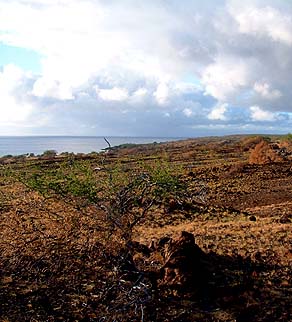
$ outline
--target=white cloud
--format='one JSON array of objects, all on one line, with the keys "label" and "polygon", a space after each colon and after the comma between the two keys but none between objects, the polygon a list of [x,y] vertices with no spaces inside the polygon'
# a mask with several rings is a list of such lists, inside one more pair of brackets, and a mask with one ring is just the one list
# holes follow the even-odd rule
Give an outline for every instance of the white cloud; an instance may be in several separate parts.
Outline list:
[{"label": "white cloud", "polygon": [[115,87],[114,88],[108,89],[102,89],[96,88],[97,95],[103,100],[106,101],[125,101],[129,97],[127,89]]},{"label": "white cloud", "polygon": [[69,100],[74,98],[73,94],[72,93],[72,89],[68,87],[63,83],[60,84],[58,81],[41,77],[35,81],[31,94],[37,97],[43,97],[43,98],[47,97],[54,98],[62,100]]},{"label": "white cloud", "polygon": [[222,104],[215,106],[212,110],[208,115],[208,119],[213,120],[220,120],[222,121],[227,119],[225,115],[225,114],[227,110],[228,104],[224,103],[225,104]]},{"label": "white cloud", "polygon": [[248,68],[247,64],[243,61],[239,61],[231,57],[227,56],[223,57],[216,58],[216,62],[206,67],[203,73],[202,78],[202,82],[204,85],[206,94],[209,94],[221,101],[226,100],[229,96],[233,95],[243,87],[247,86],[248,82]]},{"label": "white cloud", "polygon": [[9,91],[14,90],[12,89],[17,87],[17,86],[21,81],[24,76],[24,73],[21,68],[20,68],[13,64],[9,64],[5,66],[4,67],[0,75],[1,79],[0,77],[1,84],[0,82],[1,88],[1,89],[5,89],[4,88]]},{"label": "white cloud", "polygon": [[145,88],[139,88],[133,93],[133,97],[138,97],[136,98],[144,97],[148,92],[149,91]]},{"label": "white cloud", "polygon": [[15,97],[14,93],[21,84],[25,76],[24,72],[19,68],[14,65],[10,64],[10,65],[5,66],[2,72],[0,72],[0,126],[14,126],[19,124],[23,122],[27,119],[30,114],[32,110],[32,106],[24,101],[20,101]]},{"label": "white cloud", "polygon": [[183,114],[188,117],[191,117],[193,115],[193,111],[189,108],[185,108],[183,111]]},{"label": "white cloud", "polygon": [[251,115],[251,119],[254,121],[273,121],[276,119],[274,114],[268,111],[263,110],[261,107],[257,106],[251,106],[250,109]]},{"label": "white cloud", "polygon": [[136,89],[132,94],[130,98],[130,102],[135,105],[143,103],[146,99],[148,95],[148,90],[146,88],[142,87]]},{"label": "white cloud", "polygon": [[159,83],[156,90],[153,94],[153,95],[156,99],[158,103],[158,104],[163,105],[167,103],[168,99],[170,94],[169,87],[166,83]]},{"label": "white cloud", "polygon": [[271,89],[271,87],[268,83],[262,82],[264,83],[258,82],[254,84],[254,90],[258,93],[264,98],[271,100],[277,99],[281,97],[282,95],[280,91],[276,89]]},{"label": "white cloud", "polygon": [[[168,29],[175,26],[171,20],[171,16],[164,7],[141,4],[137,7],[130,3],[120,4],[116,2],[106,3],[88,0],[84,1],[72,0],[64,1],[40,2],[36,0],[30,1],[0,1],[1,6],[0,17],[0,40],[8,44],[34,50],[42,54],[42,76],[46,79],[41,83],[48,84],[48,90],[44,89],[44,92],[51,92],[51,82],[55,82],[66,88],[78,88],[96,75],[103,76],[116,69],[127,69],[141,74],[147,77],[155,77],[159,79],[167,77],[178,69],[180,64],[173,65],[168,63],[167,57],[160,57],[160,53],[169,52],[170,48],[167,33]],[[154,35],[160,41],[155,43],[155,50],[153,50]],[[160,24],[160,28],[155,27]]]},{"label": "white cloud", "polygon": [[0,74],[1,81],[0,98],[0,124],[8,123],[19,133],[19,129],[36,123],[39,131],[53,134],[60,128],[66,133],[84,134],[94,128],[90,134],[103,135],[103,131],[123,133],[122,128],[132,128],[134,135],[158,133],[164,134],[177,131],[175,135],[197,135],[192,129],[205,128],[223,130],[222,121],[234,129],[251,129],[256,127],[252,121],[267,120],[276,128],[291,128],[291,118],[278,118],[281,113],[285,115],[292,111],[292,93],[290,87],[292,80],[292,3],[270,0],[250,0],[186,1],[183,6],[180,1],[151,0],[147,1],[139,0],[112,1],[98,0],[0,0],[0,43],[36,51],[41,57],[41,71],[36,75],[29,75],[14,67],[5,67]]},{"label": "white cloud", "polygon": [[267,36],[271,38],[272,40],[283,43],[290,46],[292,45],[292,20],[291,16],[282,13],[278,10],[269,6],[261,7],[250,6],[242,5],[238,5],[240,6],[230,8],[230,12],[238,24],[240,33],[249,34],[259,37]]}]

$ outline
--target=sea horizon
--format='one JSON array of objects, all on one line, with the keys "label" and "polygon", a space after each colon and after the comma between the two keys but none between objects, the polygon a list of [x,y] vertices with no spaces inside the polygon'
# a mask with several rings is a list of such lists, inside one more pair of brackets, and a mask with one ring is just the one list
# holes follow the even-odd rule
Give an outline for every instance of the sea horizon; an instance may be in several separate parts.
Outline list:
[{"label": "sea horizon", "polygon": [[124,144],[147,144],[156,142],[158,143],[163,142],[176,141],[186,139],[186,137],[163,137],[151,136],[147,137],[143,136],[85,136],[63,135],[11,135],[7,136],[2,135],[0,138],[0,157],[7,155],[11,155],[15,156],[20,155],[24,155],[32,153],[36,155],[39,155],[48,150],[54,150],[59,154],[64,152],[83,153],[100,152],[109,146],[104,139],[105,138],[109,141],[112,147]]}]

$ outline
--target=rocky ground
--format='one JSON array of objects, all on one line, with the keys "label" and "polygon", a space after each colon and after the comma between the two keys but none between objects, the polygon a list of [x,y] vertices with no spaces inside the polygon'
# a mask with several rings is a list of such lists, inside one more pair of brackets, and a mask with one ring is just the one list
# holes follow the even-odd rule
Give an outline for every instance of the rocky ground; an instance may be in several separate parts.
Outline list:
[{"label": "rocky ground", "polygon": [[[292,176],[291,143],[275,137],[270,138],[234,136],[230,137],[193,139],[179,142],[127,147],[110,151],[105,154],[79,156],[78,160],[61,158],[39,159],[35,158],[0,160],[0,215],[1,219],[0,264],[1,275],[0,290],[0,321],[292,321],[292,230]],[[137,185],[125,184],[127,176],[134,174],[142,178]],[[148,179],[150,171],[155,179],[155,184]],[[125,235],[124,227],[130,227],[131,234]]]}]

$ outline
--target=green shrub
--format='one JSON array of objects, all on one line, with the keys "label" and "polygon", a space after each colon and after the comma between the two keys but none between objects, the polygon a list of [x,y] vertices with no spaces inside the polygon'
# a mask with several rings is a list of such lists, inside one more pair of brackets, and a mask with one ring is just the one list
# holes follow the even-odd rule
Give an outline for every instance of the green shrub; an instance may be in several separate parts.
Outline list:
[{"label": "green shrub", "polygon": [[286,140],[290,142],[292,141],[292,133],[288,133],[285,137],[284,135],[284,140]]},{"label": "green shrub", "polygon": [[107,220],[110,227],[110,233],[118,229],[124,239],[130,239],[133,229],[137,223],[144,219],[148,212],[153,206],[162,204],[173,198],[178,199],[182,197],[186,190],[180,180],[176,169],[170,166],[168,162],[160,161],[149,165],[141,164],[139,171],[128,171],[125,165],[118,163],[108,165],[105,171],[96,173],[90,161],[69,159],[59,165],[55,164],[53,168],[44,169],[40,166],[25,172],[20,173],[18,179],[28,187],[40,193],[47,198],[59,198],[76,206],[76,209],[81,209],[86,205],[93,205],[97,208],[102,209],[107,215]]},{"label": "green shrub", "polygon": [[42,156],[45,157],[53,158],[57,155],[57,151],[55,150],[47,150],[43,152]]}]

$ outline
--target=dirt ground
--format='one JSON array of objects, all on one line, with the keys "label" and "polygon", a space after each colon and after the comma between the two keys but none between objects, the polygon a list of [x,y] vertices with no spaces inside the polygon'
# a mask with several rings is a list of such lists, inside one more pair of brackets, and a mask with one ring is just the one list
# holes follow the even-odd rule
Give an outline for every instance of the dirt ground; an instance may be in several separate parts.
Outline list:
[{"label": "dirt ground", "polygon": [[[0,250],[0,321],[231,321],[292,321],[292,161],[290,155],[273,160],[269,157],[265,162],[251,163],[250,155],[261,139],[243,136],[192,139],[175,142],[137,146],[109,151],[106,155],[80,156],[80,162],[86,161],[92,169],[118,164],[124,172],[139,172],[142,163],[152,165],[162,160],[177,170],[180,179],[186,186],[185,197],[173,195],[163,203],[156,204],[135,227],[133,233],[133,240],[147,246],[165,237],[178,238],[183,230],[193,234],[196,243],[205,254],[212,276],[195,296],[163,286],[154,287],[149,274],[159,272],[163,266],[162,254],[154,251],[148,258],[139,253],[132,254],[133,264],[140,275],[135,281],[128,279],[117,269],[120,258],[120,241],[103,230],[105,217],[101,209],[95,207],[94,203],[81,203],[57,195],[46,197],[18,178],[38,169],[54,171],[65,160],[61,158],[49,159],[2,160],[0,167],[0,229],[1,233]],[[96,170],[96,181],[104,178],[103,171]],[[275,136],[269,144],[283,144]]]}]

